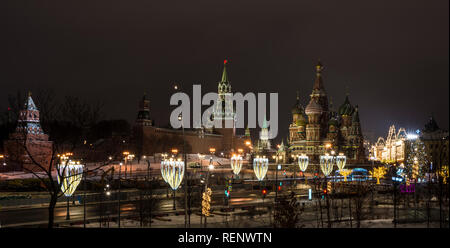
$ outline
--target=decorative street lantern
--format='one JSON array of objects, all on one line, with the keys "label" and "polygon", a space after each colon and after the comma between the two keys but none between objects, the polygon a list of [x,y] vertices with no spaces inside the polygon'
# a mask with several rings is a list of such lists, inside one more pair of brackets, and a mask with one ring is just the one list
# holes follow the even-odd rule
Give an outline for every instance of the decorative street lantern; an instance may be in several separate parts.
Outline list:
[{"label": "decorative street lantern", "polygon": [[234,174],[237,175],[239,174],[242,168],[242,157],[239,155],[233,155],[231,158],[231,167],[233,171]]},{"label": "decorative street lantern", "polygon": [[168,183],[173,190],[176,190],[180,185],[183,179],[184,174],[185,166],[183,161],[170,159],[171,160],[165,160],[161,162],[161,171],[163,179]]},{"label": "decorative street lantern", "polygon": [[336,157],[336,163],[340,171],[343,170],[346,164],[346,156],[342,153],[341,153],[337,156]]},{"label": "decorative street lantern", "polygon": [[304,154],[302,154],[302,155],[298,157],[298,163],[300,170],[304,173],[306,170],[309,164],[309,157]]},{"label": "decorative street lantern", "polygon": [[69,204],[69,199],[73,194],[81,181],[83,173],[83,168],[84,166],[79,163],[81,162],[76,162],[68,160],[63,157],[61,161],[61,164],[57,165],[57,179],[58,183],[61,187],[61,190],[67,198],[67,212],[66,219],[68,220],[70,219]]},{"label": "decorative street lantern", "polygon": [[259,156],[253,159],[253,169],[255,174],[259,181],[262,181],[266,175],[268,170],[268,158],[264,157],[259,157]]},{"label": "decorative street lantern", "polygon": [[326,177],[332,172],[334,163],[334,156],[330,156],[329,154],[325,154],[325,155],[320,156],[320,163],[321,169],[322,171],[325,176]]},{"label": "decorative street lantern", "polygon": [[173,191],[173,210],[176,210],[175,202],[176,198],[175,197],[175,193],[177,189],[180,185],[183,179],[184,175],[185,165],[183,161],[179,160],[173,160],[172,158],[169,160],[163,160],[161,163],[161,171],[163,179],[169,184]]},{"label": "decorative street lantern", "polygon": [[70,160],[66,162],[58,165],[57,168],[58,171],[57,176],[58,184],[61,185],[61,190],[64,194],[67,198],[68,197],[72,196],[82,179],[83,167],[85,167],[78,162],[75,162]]}]

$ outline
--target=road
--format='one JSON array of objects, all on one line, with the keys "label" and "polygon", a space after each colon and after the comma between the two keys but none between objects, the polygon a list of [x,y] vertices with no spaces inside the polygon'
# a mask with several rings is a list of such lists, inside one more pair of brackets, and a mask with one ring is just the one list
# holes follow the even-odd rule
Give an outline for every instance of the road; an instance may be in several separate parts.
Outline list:
[{"label": "road", "polygon": [[[39,226],[45,226],[48,219],[48,209],[45,207],[34,207],[32,208],[14,209],[4,210],[0,211],[0,222],[2,227],[17,227],[26,225]],[[95,202],[86,204],[86,219],[98,219],[104,208],[103,215],[107,215],[112,218],[117,216],[117,209],[118,205],[117,201],[107,201],[103,202]],[[254,192],[241,191],[239,192],[234,192],[233,197],[229,202],[229,207],[240,207],[263,203],[262,197]],[[139,200],[121,200],[121,216],[124,217],[130,215],[134,215],[138,214]],[[173,214],[173,200],[171,197],[167,198],[163,195],[158,207],[153,214]],[[73,205],[71,202],[70,207],[70,213],[71,221],[78,222],[83,220],[84,206],[80,204]],[[54,213],[55,223],[65,222],[67,208],[65,204],[61,204],[56,206]],[[218,192],[214,192],[211,205],[220,208],[224,207],[223,193]],[[273,202],[273,195],[268,195],[265,200],[265,203]],[[176,210],[181,212],[185,210],[181,207]]]}]

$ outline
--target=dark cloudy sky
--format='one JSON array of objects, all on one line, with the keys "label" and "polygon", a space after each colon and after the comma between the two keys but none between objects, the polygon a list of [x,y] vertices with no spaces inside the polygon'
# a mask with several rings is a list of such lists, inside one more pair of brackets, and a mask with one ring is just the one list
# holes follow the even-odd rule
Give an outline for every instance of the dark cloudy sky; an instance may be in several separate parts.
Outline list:
[{"label": "dark cloudy sky", "polygon": [[371,131],[375,136],[386,135],[390,123],[412,130],[423,127],[432,111],[441,127],[449,128],[449,29],[448,0],[379,0],[375,1],[347,0],[219,0],[199,0],[63,1],[34,1],[4,0],[0,3],[0,109],[7,109],[7,95],[22,90],[52,89],[61,96],[68,94],[83,96],[90,101],[97,99],[103,102],[107,118],[125,118],[133,121],[136,115],[138,100],[146,90],[151,100],[152,116],[157,123],[164,124],[168,121],[169,90],[175,81],[191,92],[192,84],[201,83],[205,92],[216,90],[225,57],[229,60],[229,75],[234,92],[279,92],[279,117],[280,135],[286,137],[291,118],[290,109],[295,102],[296,90],[300,90],[302,103],[306,104],[312,89],[315,63],[319,57],[325,66],[324,77],[325,88],[337,106],[342,105],[348,85],[351,103],[359,105],[363,131]]}]

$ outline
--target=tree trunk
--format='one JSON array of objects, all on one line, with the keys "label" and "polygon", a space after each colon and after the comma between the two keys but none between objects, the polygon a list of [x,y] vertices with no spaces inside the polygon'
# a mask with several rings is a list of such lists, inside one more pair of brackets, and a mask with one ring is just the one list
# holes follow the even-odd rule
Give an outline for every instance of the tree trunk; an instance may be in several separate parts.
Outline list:
[{"label": "tree trunk", "polygon": [[54,211],[57,201],[57,193],[53,193],[55,194],[51,194],[51,197],[48,209],[49,218],[48,223],[48,229],[53,228],[54,222]]}]

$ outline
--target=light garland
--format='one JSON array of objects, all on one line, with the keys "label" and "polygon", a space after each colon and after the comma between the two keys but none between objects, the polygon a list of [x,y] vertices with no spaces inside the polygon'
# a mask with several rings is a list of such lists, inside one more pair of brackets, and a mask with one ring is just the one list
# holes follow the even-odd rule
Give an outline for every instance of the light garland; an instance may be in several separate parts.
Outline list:
[{"label": "light garland", "polygon": [[78,162],[63,159],[61,164],[57,165],[57,179],[58,183],[61,187],[61,190],[66,197],[72,196],[75,191],[77,187],[81,181],[83,173],[83,167],[85,167]]},{"label": "light garland", "polygon": [[253,161],[253,169],[256,176],[259,181],[262,181],[266,175],[268,170],[268,158],[262,157],[255,157]]},{"label": "light garland", "polygon": [[320,163],[321,169],[324,175],[327,176],[332,172],[334,164],[334,160],[335,160],[334,156],[331,156],[327,154],[325,155],[320,156]]},{"label": "light garland", "polygon": [[412,179],[417,179],[419,175],[419,165],[416,157],[414,160],[414,162],[412,166]]},{"label": "light garland", "polygon": [[239,174],[242,168],[242,161],[243,161],[241,156],[239,155],[233,155],[231,158],[231,167],[233,171],[234,174],[237,175]]},{"label": "light garland", "polygon": [[443,181],[443,184],[447,184],[447,179],[449,176],[449,166],[442,166],[442,167],[439,172],[439,176],[442,177]]},{"label": "light garland", "polygon": [[210,207],[211,197],[212,193],[211,188],[207,188],[205,192],[203,194],[202,199],[202,214],[205,216],[210,216]]},{"label": "light garland", "polygon": [[168,183],[173,190],[176,190],[180,185],[183,179],[184,175],[185,166],[183,161],[170,159],[171,160],[165,160],[161,162],[161,171],[163,179]]}]

